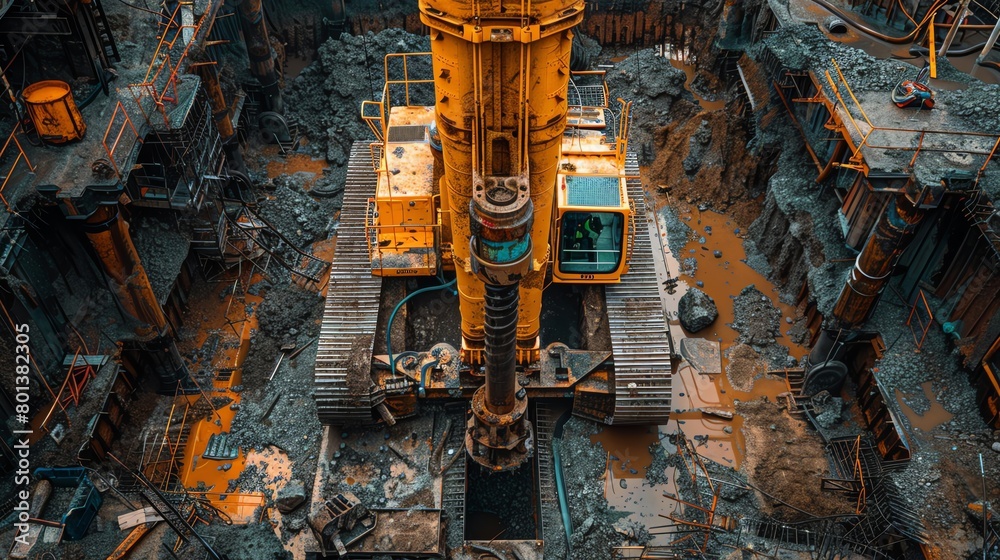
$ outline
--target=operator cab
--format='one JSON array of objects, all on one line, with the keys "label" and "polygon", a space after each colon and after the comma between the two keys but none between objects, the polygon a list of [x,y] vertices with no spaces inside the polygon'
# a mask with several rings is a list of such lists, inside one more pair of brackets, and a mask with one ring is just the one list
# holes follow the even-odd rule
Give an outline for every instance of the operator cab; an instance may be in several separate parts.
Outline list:
[{"label": "operator cab", "polygon": [[622,107],[622,115],[616,115],[607,105],[608,91],[601,72],[574,73],[569,90],[570,103],[568,123],[563,137],[562,154],[557,181],[556,210],[552,244],[554,251],[553,281],[563,283],[617,283],[628,268],[628,248],[633,225],[624,169],[625,146],[618,132],[623,131],[627,134],[627,105]]},{"label": "operator cab", "polygon": [[558,196],[556,258],[553,274],[557,282],[617,282],[626,268],[625,258],[629,213],[628,202],[624,192],[624,179],[617,176],[590,176],[568,175],[561,178]]}]

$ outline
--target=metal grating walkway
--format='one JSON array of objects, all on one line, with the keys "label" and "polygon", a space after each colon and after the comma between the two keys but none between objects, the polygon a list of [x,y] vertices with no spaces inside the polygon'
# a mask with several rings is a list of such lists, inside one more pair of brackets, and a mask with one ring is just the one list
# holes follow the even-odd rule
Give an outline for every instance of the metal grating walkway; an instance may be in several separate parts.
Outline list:
[{"label": "metal grating walkway", "polygon": [[378,319],[382,279],[372,275],[365,224],[368,198],[375,194],[376,175],[372,168],[368,142],[355,142],[352,147],[337,235],[337,245],[329,282],[317,351],[314,382],[316,404],[320,421],[325,424],[356,423],[372,423],[372,382],[370,376],[371,358]]},{"label": "metal grating walkway", "polygon": [[[610,326],[614,364],[615,407],[612,422],[616,424],[637,424],[666,423],[671,409],[671,351],[664,310],[659,291],[659,281],[652,253],[654,249],[650,233],[649,221],[653,219],[646,209],[643,189],[639,179],[628,179],[627,184],[628,195],[634,205],[636,234],[629,269],[619,284],[605,286],[606,305]],[[638,165],[635,153],[629,153],[626,163],[626,173],[638,176]],[[658,242],[655,250],[662,250]]]}]

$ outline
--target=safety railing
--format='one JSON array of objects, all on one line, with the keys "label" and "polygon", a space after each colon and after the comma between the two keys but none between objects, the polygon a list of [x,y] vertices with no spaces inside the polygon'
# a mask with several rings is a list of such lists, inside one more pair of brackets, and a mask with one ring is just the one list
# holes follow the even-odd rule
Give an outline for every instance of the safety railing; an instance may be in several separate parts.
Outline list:
[{"label": "safety railing", "polygon": [[[433,78],[415,78],[410,76],[411,59],[424,58],[430,58],[433,54],[427,51],[417,53],[391,53],[386,55],[384,61],[384,84],[380,101],[370,100],[362,102],[361,116],[380,142],[386,142],[387,120],[393,105],[392,99],[394,93],[398,94],[401,88],[404,106],[409,106],[413,102],[411,88],[417,85],[434,83]],[[392,69],[396,60],[401,61],[402,77],[394,77]]]},{"label": "safety railing", "polygon": [[854,456],[854,478],[859,482],[859,490],[856,503],[856,513],[860,515],[864,511],[867,501],[867,493],[865,481],[865,474],[861,454],[861,437],[859,434],[852,449]]},{"label": "safety railing", "polygon": [[[913,153],[908,166],[912,169],[920,153],[960,153],[964,156],[982,156],[979,174],[983,171],[1000,146],[1000,134],[951,130],[919,129],[876,125],[870,118],[851,88],[835,59],[830,60],[837,76],[836,80],[828,69],[823,73],[835,100],[826,96],[822,98],[833,118],[843,121],[838,115],[846,115],[846,122],[841,123],[847,130],[845,136],[851,146],[852,156],[840,166],[864,170],[864,157],[862,153],[863,148]],[[961,139],[965,145],[956,149],[956,139]],[[837,105],[843,108],[842,112],[836,111]],[[850,130],[858,136],[855,140]],[[887,139],[879,141],[879,137]]]},{"label": "safety railing", "polygon": [[369,198],[366,214],[366,235],[369,242],[371,266],[373,272],[404,269],[409,270],[431,271],[437,269],[437,257],[435,249],[439,238],[440,224],[415,224],[383,225],[378,223],[379,216],[374,198]]},{"label": "safety railing", "polygon": [[236,525],[245,525],[262,522],[267,512],[267,500],[263,493],[255,492],[250,493],[228,492],[201,492],[189,490],[185,493],[203,505],[208,505],[221,517],[228,523]]},{"label": "safety railing", "polygon": [[[102,145],[106,153],[108,162],[117,177],[122,178],[123,174],[116,157],[119,148],[124,147],[129,151],[133,148],[136,141],[143,141],[123,104],[119,100],[116,104],[102,140]],[[126,134],[131,130],[131,135]]]},{"label": "safety railing", "polygon": [[[594,71],[571,71],[568,107],[608,107],[610,96],[609,88],[606,81],[606,71],[602,70]],[[574,79],[575,77],[600,76],[601,82],[599,85],[577,85]]]},{"label": "safety railing", "polygon": [[187,443],[187,439],[191,428],[191,420],[189,416],[191,405],[186,401],[175,397],[175,401],[172,405],[163,431],[151,445],[147,442],[141,466],[143,472],[151,482],[161,490],[168,490],[177,477],[181,467],[181,459],[180,455]]},{"label": "safety railing", "polygon": [[183,70],[191,45],[197,42],[205,22],[212,12],[208,10],[196,19],[192,12],[190,23],[184,23],[184,11],[193,11],[193,2],[179,2],[166,20],[160,23],[161,27],[157,45],[142,82],[129,84],[129,90],[149,124],[151,115],[147,113],[142,103],[144,99],[150,100],[155,110],[160,113],[165,126],[169,126],[169,115],[165,103],[177,103],[178,99],[177,85],[179,73]]},{"label": "safety railing", "polygon": [[81,355],[82,348],[78,347],[73,357],[68,364],[66,374],[60,387],[39,425],[41,431],[55,435],[55,431],[49,429],[48,425],[57,408],[64,414],[67,425],[73,424],[66,409],[71,406],[77,407],[87,386],[92,379],[96,378],[97,370],[86,355]]},{"label": "safety railing", "polygon": [[16,153],[9,164],[4,164],[0,169],[0,173],[2,173],[2,183],[0,183],[0,201],[9,212],[11,208],[8,201],[4,195],[4,191],[12,181],[18,174],[18,166],[22,164],[26,167],[28,173],[33,173],[34,169],[26,153],[17,138],[18,127],[15,127],[9,136],[0,152],[0,161],[7,161],[9,155],[7,150],[16,149]]},{"label": "safety railing", "polygon": [[383,167],[384,144],[381,142],[373,142],[369,144],[370,157],[371,155],[372,170],[378,173]]},{"label": "safety railing", "polygon": [[625,102],[622,98],[617,99],[622,106],[620,117],[620,123],[618,129],[618,133],[615,139],[616,147],[616,156],[618,167],[624,175],[629,176],[624,173],[626,160],[628,151],[628,141],[631,123],[631,112],[632,102]]}]

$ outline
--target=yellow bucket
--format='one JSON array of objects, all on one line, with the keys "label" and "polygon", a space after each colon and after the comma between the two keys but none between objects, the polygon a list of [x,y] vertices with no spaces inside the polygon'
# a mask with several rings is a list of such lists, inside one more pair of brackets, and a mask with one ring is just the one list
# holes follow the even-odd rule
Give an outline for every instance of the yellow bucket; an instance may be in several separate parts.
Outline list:
[{"label": "yellow bucket", "polygon": [[23,90],[22,96],[31,118],[40,137],[48,143],[60,144],[82,138],[87,130],[84,120],[76,105],[69,84],[55,80],[47,80],[34,83]]}]

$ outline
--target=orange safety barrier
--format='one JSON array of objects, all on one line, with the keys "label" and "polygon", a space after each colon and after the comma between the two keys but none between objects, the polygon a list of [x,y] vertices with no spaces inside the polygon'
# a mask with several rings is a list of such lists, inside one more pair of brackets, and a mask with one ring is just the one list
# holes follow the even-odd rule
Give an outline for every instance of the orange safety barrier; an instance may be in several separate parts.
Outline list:
[{"label": "orange safety barrier", "polygon": [[165,125],[169,126],[169,118],[165,103],[177,103],[178,99],[177,86],[178,74],[183,70],[191,45],[196,43],[211,12],[207,11],[195,20],[192,12],[192,23],[183,23],[184,11],[192,9],[192,2],[179,2],[166,22],[160,22],[162,29],[159,35],[159,40],[142,82],[132,84],[128,86],[139,108],[149,124],[151,115],[147,114],[142,102],[144,98],[151,100],[156,111],[160,113]]},{"label": "orange safety barrier", "polygon": [[0,152],[0,161],[6,160],[7,151],[13,147],[17,149],[17,154],[9,166],[4,166],[0,172],[2,172],[2,183],[0,183],[0,200],[8,211],[12,209],[3,194],[3,192],[16,174],[17,166],[23,162],[27,167],[29,173],[33,172],[34,168],[17,138],[18,127],[15,127],[9,136]]},{"label": "orange safety barrier", "polygon": [[[130,129],[132,133],[131,142],[124,143],[130,150],[135,141],[142,141],[123,104],[119,101],[116,105],[109,122],[102,140],[102,144],[108,157],[108,161],[119,178],[123,178],[123,174],[115,158],[115,153],[122,144],[122,141],[126,131]],[[109,146],[108,141],[112,134],[117,122],[117,130],[113,135],[114,139]]]},{"label": "orange safety barrier", "polygon": [[[915,352],[919,353],[925,340],[930,328],[933,323],[933,313],[922,290],[918,290],[918,294],[913,303],[906,324],[910,329],[913,336],[916,347]],[[917,333],[918,328],[920,332],[919,339]]]},{"label": "orange safety barrier", "polygon": [[[836,80],[829,70],[824,72],[827,84],[834,95],[834,100],[823,96],[822,100],[835,121],[840,121],[840,114],[836,110],[838,105],[842,107],[846,120],[841,124],[844,129],[843,135],[853,153],[849,163],[842,163],[840,167],[848,167],[867,172],[861,150],[866,147],[881,150],[893,150],[913,153],[910,163],[911,169],[921,152],[952,152],[956,150],[952,147],[956,137],[969,140],[973,146],[963,148],[961,152],[974,156],[983,156],[982,171],[1000,146],[1000,134],[975,132],[908,128],[879,126],[872,122],[848,83],[836,60],[830,59],[836,74]],[[894,138],[892,144],[879,144],[872,141],[880,135]],[[856,140],[847,130],[852,127],[861,141]],[[860,122],[852,113],[852,106],[860,116]],[[823,87],[816,79],[816,87]],[[851,101],[849,106],[847,99]]]}]

